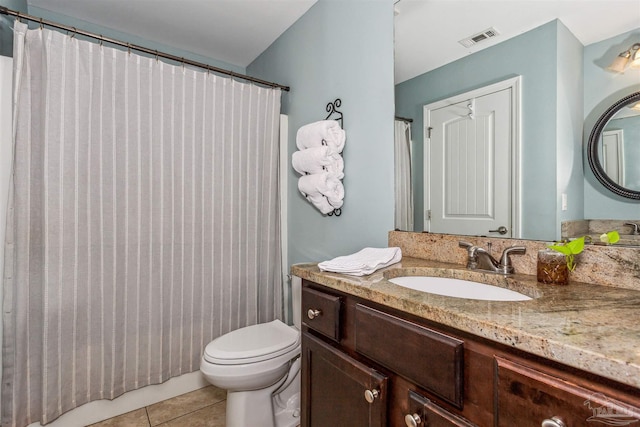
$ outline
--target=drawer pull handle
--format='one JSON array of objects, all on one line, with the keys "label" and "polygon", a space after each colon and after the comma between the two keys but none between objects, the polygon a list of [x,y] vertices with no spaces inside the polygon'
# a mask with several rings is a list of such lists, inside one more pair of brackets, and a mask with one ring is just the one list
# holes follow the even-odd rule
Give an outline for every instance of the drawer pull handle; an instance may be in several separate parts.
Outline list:
[{"label": "drawer pull handle", "polygon": [[322,314],[321,310],[315,309],[309,309],[307,313],[308,318],[311,320],[312,320],[317,317],[318,317]]},{"label": "drawer pull handle", "polygon": [[365,400],[369,403],[373,403],[375,400],[379,395],[380,394],[378,390],[374,389],[372,390],[366,390],[364,393]]},{"label": "drawer pull handle", "polygon": [[405,422],[407,427],[418,427],[419,424],[422,424],[422,421],[419,415],[414,413],[415,414],[407,414],[405,417]]},{"label": "drawer pull handle", "polygon": [[561,418],[555,416],[550,419],[546,419],[542,421],[541,427],[566,427],[566,425],[562,420]]}]

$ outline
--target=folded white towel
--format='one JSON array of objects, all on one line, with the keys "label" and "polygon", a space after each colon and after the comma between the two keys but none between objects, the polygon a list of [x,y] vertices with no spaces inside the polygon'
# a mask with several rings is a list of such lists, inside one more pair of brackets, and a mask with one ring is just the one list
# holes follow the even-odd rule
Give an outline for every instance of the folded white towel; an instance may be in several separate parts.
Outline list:
[{"label": "folded white towel", "polygon": [[401,249],[398,247],[391,247],[387,248],[365,248],[358,252],[350,255],[337,257],[331,260],[319,263],[318,266],[322,271],[329,271],[358,276],[371,274],[377,270],[383,268],[400,261],[402,257]]},{"label": "folded white towel", "polygon": [[339,179],[333,175],[327,172],[319,174],[305,175],[298,180],[298,187],[300,192],[307,197],[310,196],[314,197],[318,195],[322,195],[326,197],[328,201],[334,208],[338,208],[343,205],[344,191],[344,187]]},{"label": "folded white towel", "polygon": [[344,177],[343,169],[344,163],[341,156],[328,146],[318,146],[294,152],[292,156],[292,166],[300,175],[309,174],[313,174],[329,172],[341,179]]},{"label": "folded white towel", "polygon": [[345,132],[337,121],[333,120],[324,120],[305,125],[298,129],[296,137],[296,144],[299,150],[325,145],[329,146],[337,153],[341,153],[344,147],[346,136]]}]

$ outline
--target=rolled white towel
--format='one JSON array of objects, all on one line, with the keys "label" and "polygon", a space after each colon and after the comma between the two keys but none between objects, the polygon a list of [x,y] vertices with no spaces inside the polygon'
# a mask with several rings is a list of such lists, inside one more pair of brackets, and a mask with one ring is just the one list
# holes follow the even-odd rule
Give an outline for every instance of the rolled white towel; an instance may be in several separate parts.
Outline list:
[{"label": "rolled white towel", "polygon": [[325,166],[325,170],[330,174],[339,179],[344,179],[344,160],[340,154],[333,154],[329,157],[331,157],[331,162]]},{"label": "rolled white towel", "polygon": [[398,247],[391,247],[387,248],[365,248],[360,251],[350,255],[338,257],[331,260],[319,263],[318,266],[322,271],[329,271],[358,276],[371,274],[377,270],[383,268],[400,261],[402,257],[401,249]]},{"label": "rolled white towel", "polygon": [[342,156],[336,153],[328,146],[321,146],[294,152],[292,156],[292,165],[295,171],[303,175],[306,174],[317,174],[327,172],[339,179],[344,178],[344,162]]},{"label": "rolled white towel", "polygon": [[330,204],[335,208],[341,208],[344,203],[344,187],[341,181],[337,180],[337,182],[332,182],[332,186],[329,192],[323,194],[327,199]]},{"label": "rolled white towel", "polygon": [[[335,161],[334,154],[333,149],[328,146],[318,146],[294,152],[292,156],[292,165],[295,170],[302,175],[307,174],[321,173],[326,171],[325,167]],[[335,154],[337,157],[340,154]]]},{"label": "rolled white towel", "polygon": [[338,153],[342,152],[346,140],[346,136],[345,132],[337,121],[333,120],[324,120],[305,125],[298,129],[296,137],[296,144],[299,150],[325,145],[329,146]]},{"label": "rolled white towel", "polygon": [[336,209],[330,204],[325,196],[319,193],[312,195],[306,195],[306,199],[314,205],[321,213],[326,215]]},{"label": "rolled white towel", "polygon": [[319,174],[305,175],[298,180],[298,187],[300,192],[307,196],[314,196],[318,194],[325,196],[330,204],[335,208],[341,207],[343,203],[344,193],[344,188],[340,180],[337,177],[327,172]]}]

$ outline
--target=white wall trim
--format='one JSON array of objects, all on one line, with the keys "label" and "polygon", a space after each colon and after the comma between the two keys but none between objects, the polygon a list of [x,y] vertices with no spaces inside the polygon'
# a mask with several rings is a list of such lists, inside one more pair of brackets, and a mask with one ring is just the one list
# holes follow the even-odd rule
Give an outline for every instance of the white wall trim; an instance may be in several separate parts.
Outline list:
[{"label": "white wall trim", "polygon": [[291,300],[289,271],[288,254],[288,175],[289,171],[288,138],[289,134],[288,123],[288,115],[280,114],[280,160],[279,175],[280,205],[281,241],[281,252],[282,272],[283,280],[282,284],[283,288],[283,308],[284,322],[291,324],[290,313],[288,308]]}]

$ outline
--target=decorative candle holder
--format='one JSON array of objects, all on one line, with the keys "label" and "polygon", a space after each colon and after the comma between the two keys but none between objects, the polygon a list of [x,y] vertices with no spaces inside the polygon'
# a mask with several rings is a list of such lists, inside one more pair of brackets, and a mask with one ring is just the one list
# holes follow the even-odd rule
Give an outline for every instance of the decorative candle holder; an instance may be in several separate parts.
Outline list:
[{"label": "decorative candle holder", "polygon": [[537,280],[542,283],[560,285],[567,285],[569,281],[569,271],[565,255],[556,251],[549,249],[545,249],[538,252],[537,267]]}]

